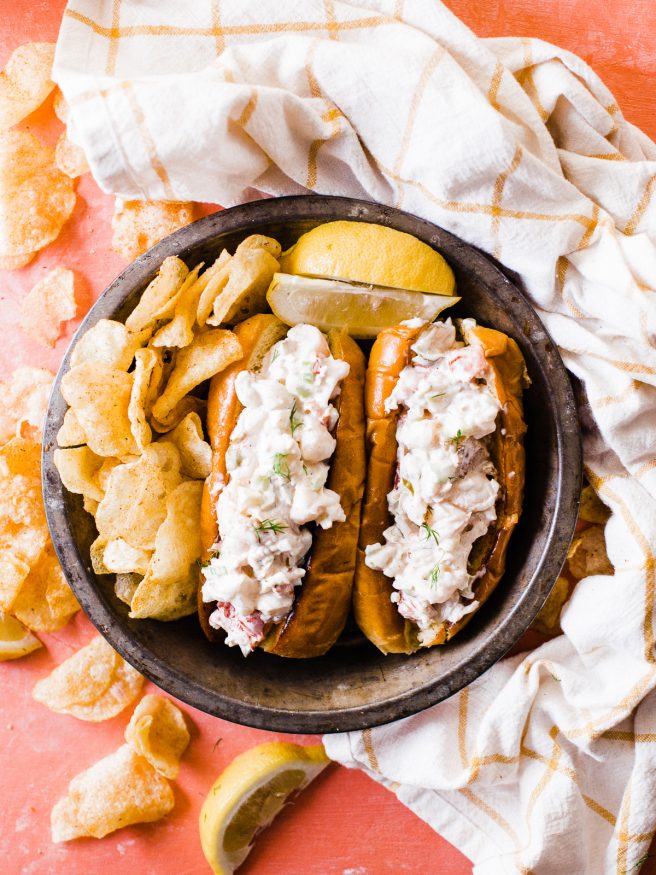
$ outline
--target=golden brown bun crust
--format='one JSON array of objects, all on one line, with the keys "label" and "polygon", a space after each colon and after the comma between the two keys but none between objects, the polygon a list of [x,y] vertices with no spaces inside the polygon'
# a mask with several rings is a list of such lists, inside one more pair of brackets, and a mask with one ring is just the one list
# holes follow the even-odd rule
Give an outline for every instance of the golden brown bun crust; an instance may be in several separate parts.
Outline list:
[{"label": "golden brown bun crust", "polygon": [[[366,545],[382,542],[383,532],[392,522],[387,505],[387,495],[393,486],[396,469],[397,443],[396,439],[397,411],[385,412],[384,404],[395,386],[401,371],[410,360],[411,347],[421,330],[399,325],[381,332],[373,346],[366,375],[365,407],[367,418],[367,449],[369,457],[356,570],[353,601],[356,620],[364,634],[384,653],[411,653],[420,648],[415,624],[401,616],[390,597],[394,591],[391,580],[381,572],[368,568],[363,560]],[[476,598],[480,605],[487,600],[503,574],[508,541],[521,512],[525,471],[523,437],[526,427],[523,418],[522,391],[526,376],[525,362],[515,341],[498,331],[477,326],[467,334],[466,341],[480,344],[491,368],[502,409],[499,414],[491,451],[501,488],[497,506],[497,520],[486,535],[475,544],[470,557],[470,573],[485,566],[486,570],[475,586]],[[442,624],[429,646],[434,646],[452,638],[471,618],[474,611],[455,624]]]},{"label": "golden brown bun crust", "polygon": [[[260,647],[281,656],[305,658],[323,654],[335,643],[345,624],[350,607],[365,469],[363,388],[365,368],[364,356],[355,342],[344,332],[329,332],[328,339],[332,354],[348,362],[351,370],[342,382],[338,405],[340,414],[335,434],[336,448],[332,458],[327,486],[338,493],[347,519],[326,530],[318,528],[315,532],[306,574],[296,596],[292,610],[284,622],[272,626]],[[203,559],[209,558],[218,533],[211,494],[226,478],[225,456],[233,429],[242,409],[234,388],[237,374],[262,358],[262,334],[269,332],[272,342],[264,341],[268,348],[286,333],[286,329],[277,336],[271,330],[271,321],[282,326],[275,316],[254,316],[234,328],[244,351],[243,358],[211,381],[209,394],[207,426],[212,448],[212,471],[205,485],[201,515]],[[213,605],[203,602],[199,587],[199,617],[206,636],[212,641],[221,640],[225,635],[208,624]]]}]

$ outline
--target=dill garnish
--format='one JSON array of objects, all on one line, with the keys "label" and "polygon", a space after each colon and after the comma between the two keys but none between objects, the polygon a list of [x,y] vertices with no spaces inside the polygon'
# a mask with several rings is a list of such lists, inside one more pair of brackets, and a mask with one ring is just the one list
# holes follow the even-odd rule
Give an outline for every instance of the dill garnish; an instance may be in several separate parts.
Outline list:
[{"label": "dill garnish", "polygon": [[296,419],[296,401],[294,401],[291,409],[289,418],[290,424],[290,429],[292,437],[294,437],[295,432],[302,424],[302,419]]},{"label": "dill garnish", "polygon": [[439,539],[437,533],[428,523],[424,522],[421,527],[426,532],[426,536],[425,540],[429,540],[433,537],[435,544],[439,546]]},{"label": "dill garnish", "polygon": [[274,474],[287,480],[291,480],[291,473],[288,461],[287,460],[287,454],[281,453],[276,453],[274,457],[273,472]]},{"label": "dill garnish", "polygon": [[459,428],[456,435],[449,439],[448,443],[452,443],[455,447],[456,451],[458,451],[460,444],[464,437],[461,430]]},{"label": "dill garnish", "polygon": [[262,533],[266,533],[270,532],[275,534],[279,534],[287,528],[287,526],[283,524],[267,518],[256,525],[253,525],[259,541],[259,535]]}]

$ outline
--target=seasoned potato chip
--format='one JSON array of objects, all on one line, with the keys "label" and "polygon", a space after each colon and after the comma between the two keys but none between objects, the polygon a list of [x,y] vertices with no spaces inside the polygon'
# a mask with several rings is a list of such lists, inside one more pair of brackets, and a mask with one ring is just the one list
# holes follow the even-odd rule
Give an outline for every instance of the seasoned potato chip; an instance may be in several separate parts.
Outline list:
[{"label": "seasoned potato chip", "polygon": [[610,510],[601,500],[590,484],[589,485],[582,490],[581,495],[579,518],[584,521],[592,523],[603,524],[610,518]]},{"label": "seasoned potato chip", "polygon": [[66,124],[68,123],[69,116],[70,112],[68,103],[60,89],[57,86],[53,102],[53,109],[55,114],[59,120]]},{"label": "seasoned potato chip", "polygon": [[193,613],[196,609],[198,574],[196,563],[201,554],[200,533],[200,509],[203,483],[199,481],[188,481],[179,485],[168,497],[166,507],[166,518],[157,532],[155,550],[146,575],[133,596],[130,617],[135,618],[151,617],[162,620],[172,620]]},{"label": "seasoned potato chip", "polygon": [[14,371],[8,380],[0,383],[0,397],[2,401],[0,408],[0,443],[4,443],[16,434],[21,423],[27,422],[42,430],[48,403],[51,385],[54,378],[52,373],[44,369],[29,367],[20,367]]},{"label": "seasoned potato chip", "polygon": [[122,538],[135,549],[154,550],[157,532],[166,517],[166,501],[168,496],[181,482],[179,453],[173,444],[161,441],[145,446],[143,453],[136,461],[116,466],[109,475],[105,495],[98,508],[96,516],[96,525],[100,536],[106,541]]},{"label": "seasoned potato chip", "polygon": [[206,408],[207,402],[201,399],[191,395],[186,395],[162,421],[152,418],[151,425],[154,430],[161,433],[165,433],[169,432],[173,429],[190,413],[202,414]]},{"label": "seasoned potato chip", "polygon": [[158,363],[158,357],[161,362],[161,354],[152,349],[139,349],[135,354],[135,363],[134,378],[128,410],[128,415],[131,425],[131,430],[137,446],[141,451],[151,441],[152,433],[147,421],[147,417],[150,411],[146,404],[150,394],[150,384]]},{"label": "seasoned potato chip", "polygon": [[132,573],[124,574],[117,574],[114,588],[116,596],[122,601],[129,606],[138,586],[142,579],[142,575]]},{"label": "seasoned potato chip", "polygon": [[18,123],[42,104],[55,86],[50,77],[55,48],[54,43],[29,43],[16,48],[11,55],[4,70],[0,74],[0,130],[6,130]]},{"label": "seasoned potato chip", "polygon": [[563,607],[570,595],[570,585],[567,579],[561,576],[557,578],[552,590],[543,606],[534,621],[532,625],[536,630],[545,634],[556,634],[560,632],[560,615]]},{"label": "seasoned potato chip", "polygon": [[204,263],[200,263],[189,273],[176,297],[172,321],[162,327],[152,339],[151,345],[157,347],[179,348],[189,345],[193,340],[194,336],[193,327],[196,317],[196,310],[201,291],[198,278],[198,274]]},{"label": "seasoned potato chip", "polygon": [[132,547],[123,538],[118,538],[106,543],[103,555],[103,563],[108,570],[113,573],[134,573],[145,575],[151,556],[151,552]]},{"label": "seasoned potato chip", "polygon": [[31,566],[38,558],[49,540],[49,535],[42,498],[40,477],[13,474],[9,471],[5,460],[0,460],[0,548],[6,548],[16,557]]},{"label": "seasoned potato chip", "polygon": [[201,420],[197,413],[191,412],[167,435],[167,439],[175,444],[180,454],[182,474],[195,479],[204,479],[209,475],[211,468],[211,446],[204,440]]},{"label": "seasoned potato chip", "polygon": [[189,273],[187,266],[177,257],[172,256],[165,259],[160,268],[157,275],[145,289],[137,305],[128,317],[125,324],[127,329],[136,333],[160,320],[172,315],[177,295]]},{"label": "seasoned potato chip", "polygon": [[86,446],[82,446],[55,450],[53,460],[61,478],[63,484],[69,492],[80,494],[99,502],[102,500],[104,493],[97,480],[97,475],[103,463],[103,457],[97,455]]},{"label": "seasoned potato chip", "polygon": [[197,321],[200,327],[204,326],[213,309],[214,301],[219,293],[223,291],[230,277],[229,267],[233,257],[224,249],[218,258],[199,279],[202,289],[197,308]]},{"label": "seasoned potato chip", "polygon": [[178,351],[176,357],[175,364],[164,391],[152,407],[152,415],[162,423],[173,409],[188,393],[202,382],[210,378],[233,362],[241,358],[242,352],[238,339],[232,332],[220,329],[215,329],[197,335],[191,345]]},{"label": "seasoned potato chip", "polygon": [[48,545],[43,551],[24,582],[10,611],[25,625],[33,631],[54,632],[62,628],[80,608],[78,603],[64,576],[52,546]]},{"label": "seasoned potato chip", "polygon": [[127,261],[133,261],[165,237],[194,220],[194,204],[186,202],[133,201],[122,201],[117,198],[112,223],[112,248]]},{"label": "seasoned potato chip", "polygon": [[614,569],[607,555],[603,525],[593,525],[583,531],[575,537],[568,552],[567,559],[569,569],[572,575],[578,580],[590,575],[599,574],[605,575],[614,573]]},{"label": "seasoned potato chip", "polygon": [[65,413],[62,425],[57,434],[57,440],[58,446],[63,448],[72,447],[77,447],[86,443],[86,436],[73,409],[69,408]]},{"label": "seasoned potato chip", "polygon": [[63,132],[58,139],[55,149],[55,161],[57,166],[64,174],[73,179],[78,177],[89,171],[89,167],[84,150],[79,146],[69,140],[66,132]]},{"label": "seasoned potato chip", "polygon": [[22,586],[29,574],[30,568],[29,564],[17,556],[8,547],[0,547],[0,609],[9,611],[16,600]]},{"label": "seasoned potato chip", "polygon": [[156,821],[170,812],[174,806],[174,796],[168,781],[162,776],[142,757],[137,754],[127,744],[71,779],[66,796],[56,803],[51,812],[51,829],[53,842],[62,842],[81,837],[91,837],[100,838],[120,828],[136,823]]},{"label": "seasoned potato chip", "polygon": [[57,713],[66,713],[85,721],[99,722],[116,716],[135,700],[141,690],[144,678],[117,653],[102,636],[97,635],[85,646],[61,663],[46,677],[36,683],[32,694],[35,699]]},{"label": "seasoned potato chip", "polygon": [[85,361],[67,371],[61,382],[61,391],[64,398],[73,410],[87,437],[89,447],[99,456],[122,456],[138,451],[132,433],[128,411],[133,381],[132,375],[97,362]]},{"label": "seasoned potato chip", "polygon": [[0,457],[4,462],[9,472],[15,475],[22,475],[26,477],[39,478],[41,471],[41,444],[30,437],[25,437],[17,435],[0,448]]},{"label": "seasoned potato chip", "polygon": [[15,256],[25,257],[27,253],[34,253],[50,243],[58,236],[62,227],[73,211],[76,199],[72,180],[60,171],[54,164],[54,152],[25,131],[14,130],[0,135],[0,257]]},{"label": "seasoned potato chip", "polygon": [[0,256],[0,270],[17,270],[22,268],[31,262],[37,253],[35,252],[26,252],[19,255]]},{"label": "seasoned potato chip", "polygon": [[111,573],[104,563],[104,553],[107,541],[100,536],[94,540],[90,546],[90,559],[93,572],[98,575],[102,575]]},{"label": "seasoned potato chip", "polygon": [[96,476],[98,484],[103,492],[104,494],[106,491],[111,473],[118,465],[127,463],[127,462],[136,460],[138,456],[133,457],[127,457],[122,461],[116,458],[109,457],[105,458]]},{"label": "seasoned potato chip", "polygon": [[133,361],[136,350],[148,340],[149,336],[130,332],[123,323],[106,319],[101,319],[78,340],[71,355],[71,369],[84,362],[95,362],[119,370],[127,372]]},{"label": "seasoned potato chip", "polygon": [[95,517],[95,516],[99,502],[86,496],[83,496],[83,506],[85,511]]},{"label": "seasoned potato chip", "polygon": [[159,695],[147,694],[139,702],[125,730],[125,739],[135,752],[143,757],[159,772],[167,778],[175,778],[179,770],[179,760],[189,744],[190,736],[183,714],[177,706],[169,699]]},{"label": "seasoned potato chip", "polygon": [[30,291],[22,301],[19,324],[24,332],[44,347],[53,347],[60,336],[62,323],[75,317],[77,307],[74,290],[74,273],[66,268],[57,267],[46,274]]}]

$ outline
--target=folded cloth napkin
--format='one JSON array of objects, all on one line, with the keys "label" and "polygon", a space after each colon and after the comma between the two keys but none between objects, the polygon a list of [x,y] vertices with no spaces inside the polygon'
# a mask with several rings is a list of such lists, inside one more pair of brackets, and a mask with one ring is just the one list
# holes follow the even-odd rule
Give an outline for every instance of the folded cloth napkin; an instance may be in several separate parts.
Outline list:
[{"label": "folded cloth napkin", "polygon": [[365,770],[475,861],[476,875],[633,872],[645,856],[656,822],[656,663],[654,643],[656,484],[656,145],[624,119],[612,95],[589,67],[573,54],[534,39],[478,39],[437,0],[222,0],[157,0],[70,0],[59,35],[54,74],[71,106],[71,138],[84,148],[98,184],[122,197],[238,203],[249,188],[272,195],[314,191],[369,198],[421,215],[484,249],[517,273],[571,370],[584,386],[585,461],[589,478],[613,512],[605,533],[614,576],[590,576],[579,583],[561,618],[564,634],[530,653],[504,660],[464,691],[422,714],[375,730],[325,738],[328,753],[339,762]]}]

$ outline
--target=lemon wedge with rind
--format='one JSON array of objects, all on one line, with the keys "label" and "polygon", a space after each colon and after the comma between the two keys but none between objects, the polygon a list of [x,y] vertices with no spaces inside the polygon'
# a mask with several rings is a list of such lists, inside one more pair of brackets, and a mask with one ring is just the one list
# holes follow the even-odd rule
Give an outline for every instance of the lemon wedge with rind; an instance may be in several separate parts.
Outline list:
[{"label": "lemon wedge with rind", "polygon": [[409,234],[378,224],[340,220],[319,225],[302,235],[294,245],[281,256],[280,263],[282,272],[313,277],[336,279],[439,295],[455,295],[455,278],[451,268],[442,256],[428,245]]},{"label": "lemon wedge with rind", "polygon": [[303,746],[282,742],[270,742],[252,748],[237,756],[221,774],[211,789],[201,808],[199,827],[203,852],[215,875],[231,875],[244,860],[250,851],[253,838],[272,821],[292,795],[305,788],[325,767],[329,761],[322,746]]},{"label": "lemon wedge with rind", "polygon": [[0,610],[0,661],[18,659],[40,648],[42,644],[36,636],[16,618]]},{"label": "lemon wedge with rind", "polygon": [[382,329],[408,319],[419,318],[426,321],[433,321],[442,311],[458,302],[461,298],[367,285],[355,285],[350,283],[279,273],[275,273],[267,294],[267,300],[274,314],[289,326],[308,322],[323,331],[345,328],[352,337],[360,339],[375,338]]}]

